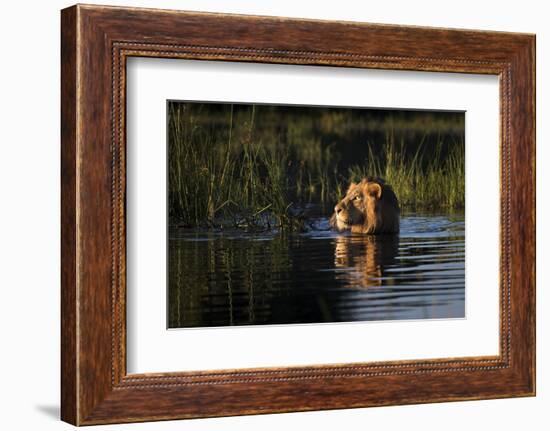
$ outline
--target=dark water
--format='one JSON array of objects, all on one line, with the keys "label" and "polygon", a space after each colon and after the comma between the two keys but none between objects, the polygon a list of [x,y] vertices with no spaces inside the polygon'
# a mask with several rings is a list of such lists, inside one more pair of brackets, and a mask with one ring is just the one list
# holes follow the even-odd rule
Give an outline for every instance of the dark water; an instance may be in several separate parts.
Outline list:
[{"label": "dark water", "polygon": [[327,219],[316,219],[315,229],[308,233],[285,235],[272,233],[261,234],[203,232],[171,231],[169,239],[169,323],[169,328],[299,323],[337,322],[465,317],[465,244],[463,216],[416,215],[402,216],[400,236],[364,236],[337,233],[329,230]]}]

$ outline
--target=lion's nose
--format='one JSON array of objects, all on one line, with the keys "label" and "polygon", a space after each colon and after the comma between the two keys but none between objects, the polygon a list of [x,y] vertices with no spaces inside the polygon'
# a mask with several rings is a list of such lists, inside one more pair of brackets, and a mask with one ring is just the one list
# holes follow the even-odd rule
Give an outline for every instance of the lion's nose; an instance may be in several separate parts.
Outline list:
[{"label": "lion's nose", "polygon": [[335,209],[336,214],[339,214],[342,210],[342,208],[338,205],[336,205],[334,209]]}]

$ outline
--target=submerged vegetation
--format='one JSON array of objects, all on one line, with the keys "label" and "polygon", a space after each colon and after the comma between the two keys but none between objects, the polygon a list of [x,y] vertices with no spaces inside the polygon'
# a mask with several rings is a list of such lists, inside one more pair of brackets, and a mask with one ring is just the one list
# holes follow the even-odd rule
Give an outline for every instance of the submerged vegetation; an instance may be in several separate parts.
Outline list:
[{"label": "submerged vegetation", "polygon": [[380,176],[392,185],[404,209],[427,209],[450,210],[464,207],[464,114],[328,108],[289,107],[281,106],[190,103],[169,102],[168,108],[169,224],[188,227],[219,227],[299,229],[304,224],[309,203],[319,207],[325,215],[330,214],[335,203],[342,197],[349,182],[368,176]]}]

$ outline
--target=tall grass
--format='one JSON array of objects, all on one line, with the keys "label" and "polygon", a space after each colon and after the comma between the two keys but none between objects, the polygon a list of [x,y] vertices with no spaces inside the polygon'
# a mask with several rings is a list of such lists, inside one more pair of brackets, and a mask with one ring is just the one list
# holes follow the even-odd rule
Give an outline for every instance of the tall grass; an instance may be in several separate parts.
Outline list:
[{"label": "tall grass", "polygon": [[387,137],[385,145],[381,154],[374,154],[370,146],[367,158],[363,163],[351,166],[348,171],[350,181],[358,181],[367,175],[382,177],[394,190],[402,207],[412,209],[457,209],[464,207],[465,197],[465,160],[464,147],[461,143],[453,146],[449,153],[444,156],[441,150],[442,146],[440,140],[433,151],[424,151],[422,141],[411,158],[406,155],[404,139],[397,143],[391,133]]},{"label": "tall grass", "polygon": [[394,188],[403,208],[461,208],[464,204],[464,146],[461,142],[444,151],[442,142],[427,149],[422,141],[413,143],[417,148],[411,152],[411,143],[402,138],[398,142],[392,133],[388,133],[380,151],[374,151],[372,144],[352,165],[340,163],[338,146],[325,144],[311,132],[311,124],[303,122],[289,122],[268,131],[260,125],[255,106],[235,113],[232,105],[217,117],[214,126],[197,120],[198,111],[187,104],[169,104],[168,133],[169,216],[171,224],[193,227],[218,227],[298,229],[303,225],[303,214],[298,209],[306,203],[320,204],[330,212],[337,201],[341,199],[349,181],[357,181],[366,176],[380,176]]},{"label": "tall grass", "polygon": [[227,225],[250,228],[258,227],[279,228],[293,227],[297,221],[290,212],[291,202],[286,198],[289,187],[286,169],[288,156],[285,152],[254,139],[254,109],[246,125],[247,133],[242,134],[236,139],[234,132],[234,122],[232,109],[227,120],[227,134],[225,142],[221,142],[218,136],[196,126],[183,105],[177,106],[171,105],[169,113],[169,215],[171,223],[187,226],[222,227]]}]

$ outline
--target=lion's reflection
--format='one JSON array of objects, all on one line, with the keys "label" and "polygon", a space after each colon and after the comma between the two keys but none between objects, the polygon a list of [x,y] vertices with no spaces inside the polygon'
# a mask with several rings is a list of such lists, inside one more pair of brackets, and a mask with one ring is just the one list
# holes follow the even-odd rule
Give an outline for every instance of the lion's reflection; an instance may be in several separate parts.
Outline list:
[{"label": "lion's reflection", "polygon": [[391,279],[387,279],[386,269],[393,264],[398,253],[399,239],[397,235],[352,235],[350,236],[341,236],[336,238],[335,249],[335,267],[340,270],[339,275],[350,287],[361,288],[380,286],[383,284],[392,284]]}]

